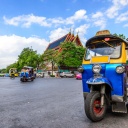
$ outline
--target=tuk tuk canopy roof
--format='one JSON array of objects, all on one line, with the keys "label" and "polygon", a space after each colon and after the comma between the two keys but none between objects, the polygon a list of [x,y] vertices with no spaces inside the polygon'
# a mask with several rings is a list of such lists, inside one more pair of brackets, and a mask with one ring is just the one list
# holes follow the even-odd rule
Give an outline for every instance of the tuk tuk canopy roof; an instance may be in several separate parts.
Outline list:
[{"label": "tuk tuk canopy roof", "polygon": [[33,67],[28,66],[24,66],[23,69],[33,69]]},{"label": "tuk tuk canopy roof", "polygon": [[8,70],[17,70],[17,68],[11,68]]},{"label": "tuk tuk canopy roof", "polygon": [[119,37],[109,34],[107,35],[103,35],[95,36],[91,38],[88,40],[87,41],[85,46],[87,47],[93,42],[97,40],[97,41],[100,40],[104,40],[105,38],[109,38],[115,40],[113,39],[120,41],[120,42],[124,42],[126,45],[127,48],[128,46],[128,42]]}]

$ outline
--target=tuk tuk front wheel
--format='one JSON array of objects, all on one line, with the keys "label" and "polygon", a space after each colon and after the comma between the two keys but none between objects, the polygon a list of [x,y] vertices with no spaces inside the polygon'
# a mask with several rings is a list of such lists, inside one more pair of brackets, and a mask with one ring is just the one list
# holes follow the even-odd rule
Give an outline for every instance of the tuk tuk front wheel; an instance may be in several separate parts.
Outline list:
[{"label": "tuk tuk front wheel", "polygon": [[104,104],[102,108],[101,105],[101,100],[100,93],[95,91],[96,92],[92,92],[87,95],[85,102],[85,112],[87,116],[90,120],[95,122],[98,121],[102,120],[104,117],[105,116],[107,107],[106,101],[104,98]]}]

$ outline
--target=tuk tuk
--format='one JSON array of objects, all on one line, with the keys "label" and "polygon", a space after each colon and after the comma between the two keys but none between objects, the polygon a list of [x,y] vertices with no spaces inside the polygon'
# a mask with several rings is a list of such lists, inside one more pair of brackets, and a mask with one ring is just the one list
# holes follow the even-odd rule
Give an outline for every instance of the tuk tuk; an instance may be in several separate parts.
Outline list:
[{"label": "tuk tuk", "polygon": [[128,43],[124,40],[118,37],[113,35],[107,30],[102,30],[104,31],[98,31],[95,36],[86,41],[86,51],[82,64],[82,66],[78,68],[78,71],[82,73],[83,94],[84,98],[84,105],[85,113],[90,120],[94,122],[99,121],[103,119],[106,113],[106,111],[108,107],[112,109],[112,112],[127,113],[127,106],[126,106],[128,102],[128,93],[127,76],[128,72],[126,66],[128,65],[126,64],[127,58],[127,49]]},{"label": "tuk tuk", "polygon": [[35,78],[33,67],[28,66],[24,66],[21,71],[20,76],[21,77],[20,80],[22,82],[33,81]]},{"label": "tuk tuk", "polygon": [[17,68],[10,68],[9,71],[9,75],[11,78],[14,77],[18,77],[19,73],[18,75]]}]

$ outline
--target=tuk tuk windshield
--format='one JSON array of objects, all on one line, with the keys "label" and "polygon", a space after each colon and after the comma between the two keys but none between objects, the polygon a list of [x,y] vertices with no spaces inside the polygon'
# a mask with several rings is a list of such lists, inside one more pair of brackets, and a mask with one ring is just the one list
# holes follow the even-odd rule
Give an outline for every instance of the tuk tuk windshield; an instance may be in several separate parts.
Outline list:
[{"label": "tuk tuk windshield", "polygon": [[9,71],[9,73],[17,73],[17,69],[15,68],[11,68]]},{"label": "tuk tuk windshield", "polygon": [[33,74],[33,68],[28,66],[24,66],[21,71],[22,72],[27,72]]},{"label": "tuk tuk windshield", "polygon": [[85,59],[88,60],[92,58],[90,57],[99,56],[110,56],[110,58],[119,58],[121,53],[121,44],[120,42],[110,41],[112,42],[108,42],[101,40],[103,41],[97,41],[90,44],[87,49]]}]

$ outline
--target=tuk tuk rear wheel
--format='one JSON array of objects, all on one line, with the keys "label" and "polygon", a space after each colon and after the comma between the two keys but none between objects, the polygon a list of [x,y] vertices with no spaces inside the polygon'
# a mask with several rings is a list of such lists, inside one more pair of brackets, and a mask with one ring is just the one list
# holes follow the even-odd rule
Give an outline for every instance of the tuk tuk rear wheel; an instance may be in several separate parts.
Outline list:
[{"label": "tuk tuk rear wheel", "polygon": [[22,78],[20,78],[20,81],[23,82]]},{"label": "tuk tuk rear wheel", "polygon": [[10,78],[13,79],[15,78],[15,75],[13,73]]},{"label": "tuk tuk rear wheel", "polygon": [[27,82],[27,81],[26,77],[24,77],[22,78],[23,82]]},{"label": "tuk tuk rear wheel", "polygon": [[96,92],[92,92],[87,95],[85,102],[85,112],[87,116],[90,120],[95,122],[98,121],[102,120],[104,117],[105,116],[107,107],[106,101],[104,98],[104,103],[103,107],[99,106],[101,105],[101,100],[100,93],[95,91]]}]

